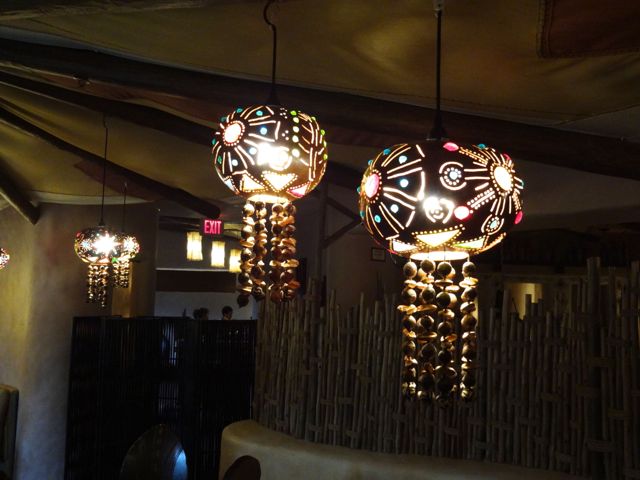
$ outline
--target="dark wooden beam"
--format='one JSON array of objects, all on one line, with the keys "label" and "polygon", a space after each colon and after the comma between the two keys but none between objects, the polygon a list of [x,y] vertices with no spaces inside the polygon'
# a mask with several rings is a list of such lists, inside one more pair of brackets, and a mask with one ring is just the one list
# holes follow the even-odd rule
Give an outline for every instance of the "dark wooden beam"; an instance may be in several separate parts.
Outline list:
[{"label": "dark wooden beam", "polygon": [[[106,98],[80,92],[0,71],[0,83],[21,89],[32,93],[104,113],[144,127],[156,130],[196,144],[209,145],[213,134],[212,128],[154,108]],[[325,181],[350,189],[360,184],[361,172],[343,165],[330,161],[325,174]]]},{"label": "dark wooden beam", "polygon": [[[220,213],[220,208],[181,189],[172,187],[111,162],[107,160],[107,170],[121,176],[145,189],[155,192],[162,197],[173,201],[210,218],[217,218]],[[43,140],[61,150],[67,152],[84,160],[101,165],[105,162],[103,158],[69,143],[32,124],[0,106],[0,121],[3,121],[19,130]]]},{"label": "dark wooden beam", "polygon": [[121,101],[104,98],[71,90],[48,83],[38,81],[0,71],[0,83],[21,89],[32,93],[100,112],[112,117],[116,117],[135,124],[163,132],[194,143],[209,145],[213,136],[212,128],[179,117],[163,111],[149,107]]},{"label": "dark wooden beam", "polygon": [[327,248],[336,241],[340,239],[344,235],[354,228],[361,224],[360,218],[354,219],[353,220],[339,229],[331,235],[323,240],[322,245],[322,250]]},{"label": "dark wooden beam", "polygon": [[[269,86],[264,83],[209,74],[131,60],[93,51],[45,45],[39,45],[3,39],[0,43],[0,65],[45,71],[80,78],[145,89],[153,92],[204,100],[221,105],[221,114],[231,105],[261,102],[266,98]],[[465,114],[445,112],[444,119],[447,129],[453,140],[462,143],[485,143],[508,153],[513,157],[601,174],[640,180],[640,170],[637,165],[640,158],[640,145],[615,138],[591,135]],[[315,114],[327,130],[327,137],[330,142],[378,147],[406,141],[415,141],[426,137],[434,113],[432,109],[347,94],[284,86],[279,87],[279,96],[285,103]]]},{"label": "dark wooden beam", "polygon": [[347,217],[353,220],[361,221],[360,216],[347,207],[343,205],[338,201],[328,195],[329,194],[325,195],[323,192],[316,189],[311,192],[311,195],[326,202],[327,204],[335,209]]},{"label": "dark wooden beam", "polygon": [[129,0],[125,1],[109,0],[57,0],[53,1],[41,0],[3,0],[0,4],[0,20],[19,20],[36,18],[46,16],[78,15],[89,14],[106,13],[110,14],[152,10],[159,10],[201,7],[211,3],[221,3],[208,0]]},{"label": "dark wooden beam", "polygon": [[16,183],[12,178],[11,174],[4,168],[0,166],[0,195],[21,215],[30,222],[35,225],[39,219],[40,215],[40,210],[38,206],[34,206],[30,201],[28,197]]}]

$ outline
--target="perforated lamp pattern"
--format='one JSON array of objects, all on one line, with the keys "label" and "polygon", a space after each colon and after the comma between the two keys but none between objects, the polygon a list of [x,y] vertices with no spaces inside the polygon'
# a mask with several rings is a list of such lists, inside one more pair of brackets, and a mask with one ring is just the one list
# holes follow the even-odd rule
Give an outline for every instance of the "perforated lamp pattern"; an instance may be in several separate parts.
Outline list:
[{"label": "perforated lamp pattern", "polygon": [[524,183],[515,175],[513,162],[509,156],[484,145],[463,146],[451,142],[427,141],[417,144],[401,144],[385,149],[370,164],[364,175],[360,189],[360,214],[369,233],[393,253],[414,259],[449,260],[461,259],[486,250],[503,240],[508,230],[522,219],[522,205],[520,195]]},{"label": "perforated lamp pattern", "polygon": [[212,151],[215,167],[222,181],[235,193],[253,201],[261,201],[269,203],[291,201],[302,197],[315,188],[323,176],[326,166],[327,157],[324,133],[314,118],[302,112],[275,105],[263,105],[237,109],[222,119],[219,130],[215,134]]},{"label": "perforated lamp pattern", "polygon": [[[258,301],[268,296],[274,303],[292,299],[300,285],[296,277],[296,269],[299,263],[296,258],[295,219],[296,209],[292,202],[308,193],[316,187],[324,175],[328,158],[325,134],[314,118],[302,112],[277,105],[261,105],[238,109],[223,118],[213,140],[212,157],[218,175],[231,191],[247,199],[243,212],[243,227],[241,233],[241,242],[238,305],[245,306],[251,295]],[[269,269],[265,269],[265,259],[269,253],[267,243],[271,242]],[[269,212],[266,204],[272,204]]]},{"label": "perforated lamp pattern", "polygon": [[82,261],[88,264],[87,285],[87,296],[86,298],[88,303],[99,303],[101,307],[106,307],[109,282],[109,270],[112,263],[117,261],[121,254],[121,245],[116,237],[106,226],[100,226],[85,229],[77,233],[74,242],[74,248],[77,255]]}]

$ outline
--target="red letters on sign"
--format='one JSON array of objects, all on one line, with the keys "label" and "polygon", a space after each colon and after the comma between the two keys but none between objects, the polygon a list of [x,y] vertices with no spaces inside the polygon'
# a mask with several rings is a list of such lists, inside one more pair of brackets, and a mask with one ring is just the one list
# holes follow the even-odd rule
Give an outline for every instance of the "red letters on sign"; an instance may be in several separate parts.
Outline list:
[{"label": "red letters on sign", "polygon": [[204,234],[213,235],[220,235],[222,232],[222,221],[220,220],[204,219]]}]

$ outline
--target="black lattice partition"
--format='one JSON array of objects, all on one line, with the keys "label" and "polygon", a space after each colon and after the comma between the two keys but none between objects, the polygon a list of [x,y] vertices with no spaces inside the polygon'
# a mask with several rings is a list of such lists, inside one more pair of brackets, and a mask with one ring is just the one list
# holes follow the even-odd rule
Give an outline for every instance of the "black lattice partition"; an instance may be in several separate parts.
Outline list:
[{"label": "black lattice partition", "polygon": [[254,363],[255,321],[201,321],[185,318],[158,318],[80,317],[74,319],[70,374],[67,432],[66,467],[65,479],[70,480],[112,480],[117,478],[121,463],[129,447],[148,428],[159,423],[168,424],[181,440],[186,452],[189,468],[189,478],[194,480],[216,478],[221,430],[228,424],[249,417],[253,385]]}]

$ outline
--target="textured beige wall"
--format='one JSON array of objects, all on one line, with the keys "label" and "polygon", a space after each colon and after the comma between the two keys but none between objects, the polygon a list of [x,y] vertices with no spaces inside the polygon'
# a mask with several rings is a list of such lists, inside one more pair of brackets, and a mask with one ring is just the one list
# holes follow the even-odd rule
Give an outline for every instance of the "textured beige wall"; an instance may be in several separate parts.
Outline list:
[{"label": "textured beige wall", "polygon": [[[16,386],[20,391],[17,451],[17,480],[59,480],[63,479],[64,463],[67,390],[72,318],[78,315],[90,315],[110,313],[84,302],[85,275],[86,267],[76,256],[73,249],[73,239],[76,231],[95,224],[99,214],[99,207],[56,205],[44,204],[39,224],[33,226],[9,208],[0,212],[0,242],[11,254],[11,262],[0,274],[0,382]],[[130,310],[140,314],[152,313],[153,306],[155,259],[155,211],[151,205],[136,205],[129,208],[129,224],[134,232],[140,236],[143,252],[143,261],[135,266],[134,284],[130,295],[121,295],[120,302],[130,306]],[[107,220],[120,218],[116,208],[106,211]]]}]

